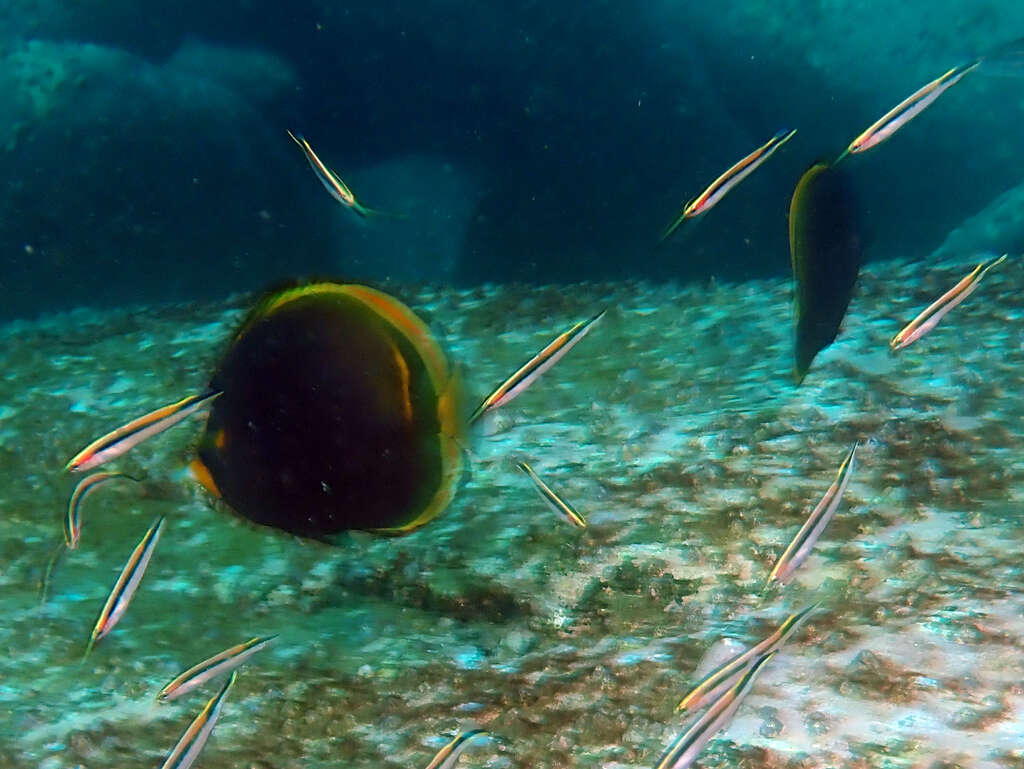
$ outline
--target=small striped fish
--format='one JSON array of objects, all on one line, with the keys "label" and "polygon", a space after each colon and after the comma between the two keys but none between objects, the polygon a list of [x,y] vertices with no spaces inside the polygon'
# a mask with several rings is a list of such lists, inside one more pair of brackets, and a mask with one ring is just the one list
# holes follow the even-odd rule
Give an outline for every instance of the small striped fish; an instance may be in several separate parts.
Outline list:
[{"label": "small striped fish", "polygon": [[946,292],[917,316],[890,341],[890,348],[895,351],[903,349],[922,337],[936,327],[945,315],[966,299],[975,290],[987,271],[1001,263],[1008,257],[1004,255],[980,264],[969,274],[962,279],[952,288]]},{"label": "small striped fish", "polygon": [[604,315],[604,310],[590,319],[576,324],[571,328],[557,337],[497,387],[474,411],[469,420],[471,425],[484,414],[508,403],[520,395],[544,373],[554,365],[582,339]]},{"label": "small striped fish", "polygon": [[708,702],[717,698],[726,689],[733,685],[741,674],[758,658],[778,651],[818,607],[819,603],[815,603],[791,615],[772,633],[750,648],[732,657],[710,673],[687,694],[676,707],[676,711],[690,712],[698,709]]},{"label": "small striped fish", "polygon": [[676,739],[665,752],[657,765],[657,769],[685,769],[694,762],[707,743],[720,731],[728,726],[740,704],[752,686],[762,667],[773,657],[775,653],[769,653],[757,659],[749,669],[736,684],[711,704],[707,711],[696,720],[691,727]]},{"label": "small striped fish", "polygon": [[207,392],[189,396],[181,400],[157,409],[122,426],[94,441],[79,452],[66,464],[65,471],[80,472],[96,467],[120,456],[144,441],[164,431],[188,417],[219,394],[219,392]]},{"label": "small striped fish", "polygon": [[288,129],[287,133],[303,152],[310,166],[321,183],[333,198],[362,218],[366,218],[370,216],[404,219],[406,215],[372,209],[362,204],[356,197],[344,181],[330,168],[322,161],[306,139],[300,134],[294,134]]},{"label": "small striped fish", "polygon": [[837,159],[836,163],[847,155],[865,151],[883,142],[929,106],[944,92],[980,64],[980,59],[953,68],[939,77],[920,88],[889,111],[853,140],[846,150]]},{"label": "small striped fish", "polygon": [[256,637],[244,643],[233,646],[191,667],[166,685],[157,695],[157,699],[163,701],[171,701],[197,688],[213,678],[237,668],[249,658],[270,644],[277,636]]},{"label": "small striped fish", "polygon": [[587,524],[585,518],[580,514],[551,489],[533,470],[525,461],[519,461],[516,466],[529,477],[538,493],[555,513],[563,518],[571,524],[579,528],[586,528]]},{"label": "small striped fish", "polygon": [[66,547],[70,550],[76,549],[80,541],[81,531],[81,506],[85,498],[102,484],[110,480],[121,478],[136,481],[138,480],[121,472],[98,472],[89,475],[80,480],[73,491],[69,501],[65,519],[64,534]]},{"label": "small striped fish", "polygon": [[772,569],[765,586],[766,592],[774,582],[785,584],[797,569],[806,559],[836,511],[852,474],[857,446],[856,442],[846,456],[837,473],[837,477]]},{"label": "small striped fish", "polygon": [[661,241],[667,240],[686,220],[698,216],[706,212],[719,202],[736,186],[754,171],[795,134],[796,129],[779,131],[770,140],[737,162],[718,177],[696,198],[687,204],[681,213],[669,226],[661,237]]},{"label": "small striped fish", "polygon": [[487,736],[488,732],[481,730],[472,730],[465,732],[460,732],[446,745],[439,751],[425,769],[452,769],[459,756],[468,745],[469,741],[477,737]]},{"label": "small striped fish", "polygon": [[205,745],[219,717],[222,706],[229,691],[236,679],[237,672],[233,672],[231,676],[217,695],[209,700],[184,733],[163,763],[160,769],[189,769],[193,764]]},{"label": "small striped fish", "polygon": [[134,550],[123,568],[95,624],[84,657],[89,655],[94,644],[105,636],[113,629],[125,612],[139,585],[148,565],[161,534],[165,519],[161,516],[149,529]]}]

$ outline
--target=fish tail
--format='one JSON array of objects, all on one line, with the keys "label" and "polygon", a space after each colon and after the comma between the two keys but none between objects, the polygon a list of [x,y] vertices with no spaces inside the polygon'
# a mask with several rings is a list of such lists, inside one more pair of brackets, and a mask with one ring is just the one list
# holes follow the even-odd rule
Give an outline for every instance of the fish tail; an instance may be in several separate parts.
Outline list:
[{"label": "fish tail", "polygon": [[59,543],[49,561],[45,572],[40,584],[40,604],[45,604],[48,596],[49,589],[52,579],[53,573],[67,550],[66,543]]},{"label": "fish tail", "polygon": [[408,214],[397,212],[386,211],[367,207],[357,201],[353,206],[353,210],[359,215],[365,218],[377,218],[399,220],[406,220],[410,218]]},{"label": "fish tail", "polygon": [[773,574],[767,578],[763,587],[758,596],[758,600],[757,607],[759,608],[763,606],[767,600],[771,598],[773,594],[781,584],[778,580],[776,576]]},{"label": "fish tail", "polygon": [[87,660],[90,654],[97,639],[95,633],[92,633],[83,656],[79,664],[84,664]]},{"label": "fish tail", "polygon": [[692,228],[683,226],[693,217],[681,215],[666,228],[660,238],[657,244],[659,246],[663,244],[678,231],[682,230],[684,235]]}]

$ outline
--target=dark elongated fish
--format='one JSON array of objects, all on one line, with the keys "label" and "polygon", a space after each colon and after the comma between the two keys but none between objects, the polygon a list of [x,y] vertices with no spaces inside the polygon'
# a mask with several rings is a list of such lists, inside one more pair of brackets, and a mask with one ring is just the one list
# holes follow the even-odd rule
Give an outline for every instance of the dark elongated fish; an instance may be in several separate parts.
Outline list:
[{"label": "dark elongated fish", "polygon": [[983,262],[919,314],[890,341],[890,348],[895,351],[905,348],[935,328],[945,315],[961,303],[977,289],[979,283],[988,270],[1004,261],[1008,257],[1004,253],[1002,256]]},{"label": "dark elongated fish", "polygon": [[886,113],[856,138],[838,158],[837,162],[849,154],[863,152],[885,141],[930,105],[944,92],[980,64],[979,59],[953,68],[916,91]]},{"label": "dark elongated fish", "polygon": [[471,425],[486,413],[507,404],[524,392],[544,373],[553,366],[578,343],[604,315],[606,311],[602,311],[589,320],[580,322],[558,336],[504,381],[489,395],[483,400],[470,417],[469,421]]},{"label": "dark elongated fish", "polygon": [[784,130],[778,132],[764,144],[737,162],[718,177],[696,198],[687,204],[681,213],[669,226],[661,237],[662,242],[672,235],[686,219],[696,217],[708,211],[722,199],[731,190],[755,170],[796,133],[796,129]]},{"label": "dark elongated fish", "polygon": [[194,763],[208,740],[211,733],[218,720],[225,699],[236,678],[237,672],[233,672],[231,676],[217,695],[209,700],[184,733],[163,763],[160,769],[189,769]]},{"label": "dark elongated fish", "polygon": [[799,180],[792,197],[789,218],[789,232],[794,284],[795,344],[795,380],[798,385],[803,381],[815,356],[835,340],[852,296],[861,261],[861,251],[854,199],[848,178],[842,171],[827,163],[819,162],[812,166]]},{"label": "dark elongated fish", "polygon": [[221,392],[209,391],[198,395],[192,395],[174,403],[166,405],[135,419],[92,442],[68,461],[65,470],[72,472],[81,472],[96,467],[120,456],[142,442],[164,431],[180,422],[207,404]]}]

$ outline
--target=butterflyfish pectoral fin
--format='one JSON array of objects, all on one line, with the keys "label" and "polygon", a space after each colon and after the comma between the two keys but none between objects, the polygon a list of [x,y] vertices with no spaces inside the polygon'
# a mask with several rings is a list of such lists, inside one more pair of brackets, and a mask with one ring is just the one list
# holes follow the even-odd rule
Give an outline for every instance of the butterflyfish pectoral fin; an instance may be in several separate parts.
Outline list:
[{"label": "butterflyfish pectoral fin", "polygon": [[210,472],[202,460],[197,457],[191,460],[187,469],[191,477],[216,498],[220,498],[221,494]]}]

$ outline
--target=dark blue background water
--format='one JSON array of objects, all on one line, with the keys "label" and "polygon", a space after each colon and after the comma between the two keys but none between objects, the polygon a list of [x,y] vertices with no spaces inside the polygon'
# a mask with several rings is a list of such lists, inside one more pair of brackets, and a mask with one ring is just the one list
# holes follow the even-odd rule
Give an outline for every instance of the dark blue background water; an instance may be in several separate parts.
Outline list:
[{"label": "dark blue background water", "polygon": [[[640,11],[625,3],[269,2],[214,2],[0,5],[0,280],[5,294],[2,316],[27,315],[54,308],[216,297],[290,275],[320,274],[375,280],[562,282],[589,279],[740,279],[789,273],[786,213],[795,181],[811,161],[834,154],[888,107],[995,38],[1010,38],[1022,12],[1014,5],[982,1],[969,14],[945,15],[935,5],[851,3],[851,26],[804,3],[646,4]],[[1024,177],[1024,165],[1010,149],[1020,121],[1024,80],[966,79],[894,140],[851,164],[861,206],[867,255],[926,256],[957,224]],[[800,129],[795,138],[688,233],[657,248],[658,237],[684,204],[724,169],[785,126]],[[368,205],[408,213],[409,219],[360,222],[327,196],[284,130],[301,132]]]}]

